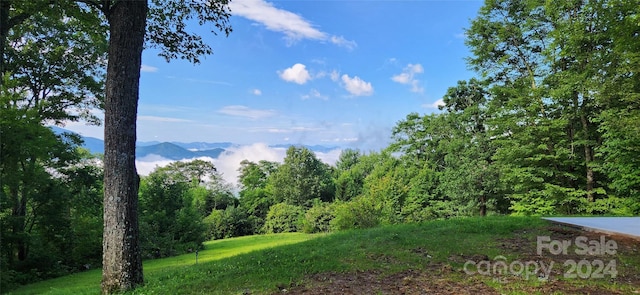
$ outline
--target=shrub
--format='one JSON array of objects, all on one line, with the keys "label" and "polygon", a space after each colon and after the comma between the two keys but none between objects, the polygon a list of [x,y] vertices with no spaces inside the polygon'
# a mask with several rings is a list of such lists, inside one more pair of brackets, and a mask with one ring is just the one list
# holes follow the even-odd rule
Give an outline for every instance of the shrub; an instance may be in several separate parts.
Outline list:
[{"label": "shrub", "polygon": [[255,223],[240,207],[230,206],[223,210],[213,210],[209,216],[204,219],[204,221],[206,228],[206,239],[219,239],[249,235],[254,233],[253,224]]},{"label": "shrub", "polygon": [[342,230],[360,228],[368,228],[377,226],[380,222],[379,218],[380,214],[380,210],[376,208],[375,204],[371,199],[361,197],[348,202],[334,204],[335,208],[334,213],[335,217],[330,222],[331,230]]},{"label": "shrub", "polygon": [[224,210],[212,210],[210,214],[203,220],[206,229],[205,236],[207,240],[220,239],[224,238]]},{"label": "shrub", "polygon": [[304,214],[304,218],[302,222],[302,231],[306,233],[328,232],[331,229],[330,224],[331,220],[335,217],[333,210],[333,206],[330,204],[321,202],[317,202]]},{"label": "shrub", "polygon": [[263,229],[264,233],[271,233],[294,232],[298,231],[301,217],[302,217],[303,211],[302,207],[291,205],[284,203],[277,203],[269,208]]}]

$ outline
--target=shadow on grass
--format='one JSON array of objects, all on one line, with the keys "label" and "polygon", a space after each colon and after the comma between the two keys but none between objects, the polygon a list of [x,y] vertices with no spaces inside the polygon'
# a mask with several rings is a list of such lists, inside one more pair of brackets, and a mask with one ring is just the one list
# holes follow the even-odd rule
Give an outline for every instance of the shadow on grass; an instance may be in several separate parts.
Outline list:
[{"label": "shadow on grass", "polygon": [[[536,217],[506,217],[497,216],[481,218],[461,218],[432,221],[420,224],[407,224],[315,235],[293,234],[247,237],[207,242],[205,250],[199,253],[199,263],[195,266],[195,254],[155,260],[145,262],[145,285],[130,294],[217,294],[268,293],[276,291],[284,286],[294,286],[300,284],[310,275],[328,272],[344,272],[363,271],[375,269],[390,274],[409,269],[422,269],[433,263],[449,262],[449,258],[456,255],[466,256],[480,254],[492,256],[500,254],[495,245],[500,238],[513,235],[515,231],[526,229],[542,229],[548,223]],[[88,272],[26,286],[18,290],[13,294],[99,294],[100,270]]]}]

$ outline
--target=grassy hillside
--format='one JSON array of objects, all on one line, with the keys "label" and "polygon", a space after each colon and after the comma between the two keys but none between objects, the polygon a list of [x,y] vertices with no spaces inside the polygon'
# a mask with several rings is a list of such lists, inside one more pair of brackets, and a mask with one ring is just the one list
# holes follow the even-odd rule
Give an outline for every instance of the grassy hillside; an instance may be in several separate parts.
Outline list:
[{"label": "grassy hillside", "polygon": [[[204,244],[205,249],[198,252],[198,265],[207,264],[230,257],[255,251],[303,242],[311,239],[317,236],[298,233],[277,234],[243,237],[223,240],[209,241]],[[32,284],[13,291],[9,294],[100,294],[101,269],[94,270]],[[172,270],[187,271],[195,267],[195,253],[192,253],[169,258],[144,261],[144,268],[146,282],[152,282],[167,272]]]},{"label": "grassy hillside", "polygon": [[[640,258],[637,241],[617,240],[620,248],[616,257],[536,256],[536,236],[549,235],[554,239],[572,239],[585,233],[573,229],[555,226],[537,218],[511,217],[491,217],[444,220],[418,224],[401,225],[317,235],[287,234],[248,237],[209,242],[199,256],[199,263],[195,265],[195,254],[145,262],[145,286],[136,290],[134,294],[267,294],[286,289],[288,294],[364,293],[417,294],[424,292],[494,294],[600,293],[623,294],[640,290]],[[556,266],[549,280],[540,280],[535,275],[527,279],[523,276],[466,274],[463,270],[466,261],[494,261],[497,255],[503,255],[508,262],[519,260],[525,261],[556,260]],[[93,271],[23,287],[12,294],[98,294],[100,271]],[[566,269],[562,261],[583,258],[616,259],[618,275],[615,279],[563,279]],[[597,236],[589,232],[589,237],[597,240]]]}]

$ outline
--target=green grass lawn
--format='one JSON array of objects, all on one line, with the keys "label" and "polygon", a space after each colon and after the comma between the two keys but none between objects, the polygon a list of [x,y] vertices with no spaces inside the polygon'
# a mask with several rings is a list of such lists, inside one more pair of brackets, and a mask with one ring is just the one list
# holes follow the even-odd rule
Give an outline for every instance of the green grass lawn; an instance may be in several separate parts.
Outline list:
[{"label": "green grass lawn", "polygon": [[[498,255],[504,255],[510,259],[518,257],[518,249],[504,248],[504,239],[518,239],[525,242],[519,246],[535,251],[536,236],[548,234],[549,222],[533,217],[497,217],[451,219],[417,224],[386,226],[371,229],[346,231],[320,235],[286,234],[244,237],[205,243],[206,249],[199,254],[199,263],[195,266],[195,254],[144,262],[145,284],[132,294],[238,294],[247,293],[256,294],[273,293],[283,286],[287,288],[303,284],[311,275],[325,273],[349,273],[374,270],[381,275],[389,275],[407,270],[428,272],[435,265],[445,265],[455,270],[447,279],[465,281],[469,277],[460,271],[465,259],[475,256],[483,256],[492,259]],[[100,271],[96,270],[25,286],[12,294],[99,294]],[[536,294],[527,292],[527,288],[541,284],[537,280],[501,286],[488,277],[476,278],[504,293],[513,294]],[[620,261],[631,261],[625,266],[640,273],[640,262],[638,257],[620,257]],[[597,284],[611,284],[606,279]]]},{"label": "green grass lawn", "polygon": [[[204,242],[205,249],[198,252],[198,264],[207,264],[213,261],[222,259],[259,250],[307,241],[317,236],[298,233],[277,234],[242,237],[229,239]],[[100,294],[101,268],[89,271],[31,284],[13,291],[9,294]],[[144,262],[145,277],[148,282],[152,282],[171,270],[181,269],[186,270],[195,267],[195,254],[192,253],[163,259],[149,260]]]}]

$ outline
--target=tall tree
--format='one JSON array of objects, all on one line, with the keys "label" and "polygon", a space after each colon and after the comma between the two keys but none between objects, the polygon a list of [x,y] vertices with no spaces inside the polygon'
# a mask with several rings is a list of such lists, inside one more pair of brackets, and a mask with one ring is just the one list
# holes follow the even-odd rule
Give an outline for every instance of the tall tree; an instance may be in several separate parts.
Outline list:
[{"label": "tall tree", "polygon": [[292,146],[287,150],[284,162],[271,176],[270,182],[273,186],[273,195],[277,202],[285,202],[291,205],[311,207],[313,199],[319,199],[323,201],[329,201],[333,199],[334,188],[330,172],[328,165],[317,159],[314,153],[305,147],[298,147]]},{"label": "tall tree", "polygon": [[268,177],[277,170],[280,163],[261,160],[257,163],[246,160],[242,160],[240,164],[238,171],[239,172],[238,179],[243,190],[253,190],[261,188],[264,188],[267,184]]},{"label": "tall tree", "polygon": [[481,216],[486,216],[489,205],[497,201],[496,192],[498,176],[494,168],[492,157],[495,152],[487,132],[487,119],[489,115],[487,111],[488,94],[481,83],[474,78],[469,81],[459,81],[457,86],[449,88],[443,99],[445,104],[443,108],[447,111],[444,115],[449,120],[445,121],[451,125],[452,136],[440,142],[441,149],[446,151],[445,164],[440,182],[440,188],[461,208],[477,210]]},{"label": "tall tree", "polygon": [[630,214],[640,214],[640,156],[640,103],[640,22],[638,22],[638,11],[639,1],[612,0],[607,2],[599,1],[592,2],[592,9],[602,18],[599,23],[602,28],[599,32],[599,51],[595,52],[590,62],[597,65],[602,70],[595,72],[595,84],[599,94],[595,101],[605,109],[597,118],[603,137],[603,143],[597,150],[597,156],[602,157],[600,170],[609,177],[609,192],[625,199],[630,208]]},{"label": "tall tree", "polygon": [[[489,82],[492,99],[489,105],[493,115],[489,129],[498,148],[494,157],[502,172],[502,183],[511,190],[512,209],[519,213],[534,214],[593,212],[606,212],[616,206],[616,194],[627,198],[637,190],[638,174],[637,150],[633,148],[638,139],[631,123],[638,118],[638,32],[640,26],[637,21],[638,1],[600,0],[591,1],[487,0],[467,32],[469,37],[467,42],[474,54],[468,61]],[[629,129],[621,130],[629,124]]]},{"label": "tall tree", "polygon": [[606,35],[602,31],[608,29],[602,25],[603,16],[595,9],[600,1],[570,1],[566,2],[548,2],[544,7],[545,12],[554,26],[554,30],[550,32],[550,51],[554,54],[548,58],[552,61],[550,74],[544,81],[550,90],[550,94],[561,107],[562,117],[568,124],[568,136],[572,149],[572,153],[580,151],[581,155],[576,157],[582,160],[578,169],[584,173],[584,188],[586,197],[589,202],[595,202],[597,193],[598,177],[595,172],[596,162],[595,150],[602,140],[596,118],[603,109],[596,103],[598,83],[597,74],[606,65],[597,61],[598,57],[604,51],[602,46],[607,42]]},{"label": "tall tree", "polygon": [[226,0],[195,1],[161,0],[154,0],[150,9],[147,0],[135,1],[106,1],[78,0],[97,9],[103,13],[109,24],[109,59],[107,69],[105,108],[105,181],[104,212],[105,218],[102,293],[118,292],[131,289],[143,282],[137,218],[137,196],[139,181],[135,168],[136,123],[142,48],[146,38],[151,46],[160,47],[162,56],[168,60],[178,57],[197,63],[201,55],[213,53],[211,48],[202,41],[200,36],[186,32],[186,22],[195,16],[200,25],[209,22],[214,23],[214,28],[228,34],[232,31],[228,21],[229,16]]},{"label": "tall tree", "polygon": [[577,139],[566,135],[573,123],[568,115],[566,100],[556,99],[547,79],[559,70],[553,66],[557,57],[551,47],[555,25],[544,7],[545,1],[534,0],[526,1],[492,0],[486,2],[467,32],[468,38],[467,43],[474,55],[468,61],[489,83],[490,94],[489,111],[492,115],[488,123],[490,136],[497,149],[493,158],[501,174],[501,183],[512,203],[512,210],[525,214],[571,213],[580,208],[587,191],[584,169],[584,158],[573,152]]},{"label": "tall tree", "polygon": [[[99,32],[103,25],[100,19],[76,6],[62,7],[43,1],[0,1],[0,71],[2,75],[0,82],[0,101],[2,112],[0,120],[0,185],[3,191],[2,196],[8,206],[13,208],[7,218],[13,221],[10,235],[18,239],[7,245],[10,250],[7,259],[21,261],[29,259],[29,233],[33,230],[23,221],[36,220],[33,208],[45,200],[40,191],[30,188],[35,186],[35,173],[44,181],[55,176],[41,173],[40,169],[51,170],[50,164],[56,162],[63,167],[65,161],[74,159],[60,156],[57,148],[73,142],[67,135],[57,135],[43,125],[83,119],[95,124],[98,120],[90,114],[90,110],[101,106],[103,94],[103,78],[106,55],[106,32]],[[88,31],[87,27],[97,31]]]},{"label": "tall tree", "polygon": [[189,175],[175,169],[183,165],[169,165],[171,166],[157,168],[141,180],[140,194],[140,208],[141,248],[144,256],[154,258],[170,256],[183,253],[190,249],[194,250],[199,249],[204,239],[204,230],[202,222],[203,216],[197,212],[193,199],[194,194],[190,191],[200,184],[192,182]]},{"label": "tall tree", "polygon": [[105,11],[109,24],[109,56],[107,68],[105,107],[105,119],[104,138],[105,142],[104,165],[104,220],[102,293],[112,293],[132,289],[143,282],[143,275],[138,224],[138,195],[139,179],[135,165],[136,126],[141,58],[144,42],[147,15],[148,9],[146,1],[119,1]]},{"label": "tall tree", "polygon": [[[137,191],[138,185],[134,160],[135,155],[136,121],[140,62],[141,53],[146,38],[149,46],[159,48],[166,59],[181,58],[197,63],[202,55],[212,53],[211,48],[197,35],[189,33],[186,29],[186,23],[194,17],[198,24],[213,23],[212,32],[220,31],[226,34],[232,32],[229,23],[228,0],[215,0],[205,1],[153,0],[150,9],[147,1],[84,0],[52,2],[34,1],[0,1],[0,39],[1,55],[0,70],[4,76],[6,69],[6,57],[7,37],[11,29],[37,14],[55,11],[75,11],[79,13],[57,19],[61,21],[78,20],[86,32],[97,32],[107,35],[101,26],[93,26],[88,20],[102,19],[109,28],[109,58],[107,72],[105,107],[105,221],[103,294],[130,289],[142,282],[142,273],[137,235]],[[57,18],[47,13],[44,19],[34,19],[34,23]],[[67,48],[75,48],[88,42],[76,42]],[[70,106],[62,104],[62,110]],[[3,86],[7,79],[2,79]]]}]

